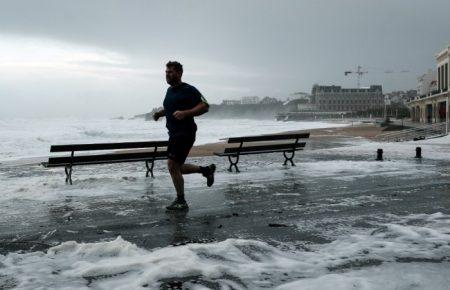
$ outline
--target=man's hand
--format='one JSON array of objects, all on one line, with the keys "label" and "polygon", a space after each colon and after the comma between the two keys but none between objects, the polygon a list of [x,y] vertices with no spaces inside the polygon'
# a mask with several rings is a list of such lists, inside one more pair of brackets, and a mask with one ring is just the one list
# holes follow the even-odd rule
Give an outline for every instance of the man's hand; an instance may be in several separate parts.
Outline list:
[{"label": "man's hand", "polygon": [[156,111],[153,115],[153,119],[156,121],[158,121],[159,118],[165,115],[165,113],[162,109],[161,111]]},{"label": "man's hand", "polygon": [[188,118],[188,112],[186,111],[175,111],[173,114],[174,117],[178,120],[182,120],[186,118],[187,116]]}]

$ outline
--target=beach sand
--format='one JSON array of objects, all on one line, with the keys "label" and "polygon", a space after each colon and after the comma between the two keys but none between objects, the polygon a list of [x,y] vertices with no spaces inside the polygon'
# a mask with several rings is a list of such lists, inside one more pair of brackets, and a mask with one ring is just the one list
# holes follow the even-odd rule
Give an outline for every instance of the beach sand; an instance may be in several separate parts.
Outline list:
[{"label": "beach sand", "polygon": [[[309,130],[293,131],[279,132],[282,133],[293,133],[310,132],[310,139],[317,141],[322,141],[327,140],[331,141],[334,139],[348,137],[360,137],[364,138],[371,139],[382,133],[385,128],[372,124],[360,124],[352,126],[332,128],[314,129]],[[225,147],[232,147],[231,145],[227,145],[225,141],[222,142],[212,143],[201,145],[194,146],[191,150],[189,157],[209,156],[214,155],[214,152],[223,152]]]}]

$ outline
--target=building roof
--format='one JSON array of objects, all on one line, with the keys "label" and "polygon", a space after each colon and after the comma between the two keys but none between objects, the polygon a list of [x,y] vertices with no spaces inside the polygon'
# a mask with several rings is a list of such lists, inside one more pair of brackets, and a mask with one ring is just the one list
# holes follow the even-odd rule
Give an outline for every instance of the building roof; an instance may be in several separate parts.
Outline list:
[{"label": "building roof", "polygon": [[439,52],[435,55],[436,59],[438,59],[444,55],[444,54],[449,53],[450,49],[450,43],[448,46]]}]

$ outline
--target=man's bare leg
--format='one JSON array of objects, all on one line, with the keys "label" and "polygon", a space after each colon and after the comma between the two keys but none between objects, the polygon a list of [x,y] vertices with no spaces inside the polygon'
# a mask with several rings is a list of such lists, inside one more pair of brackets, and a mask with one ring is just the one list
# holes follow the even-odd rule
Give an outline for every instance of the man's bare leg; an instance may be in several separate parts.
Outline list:
[{"label": "man's bare leg", "polygon": [[181,169],[182,165],[170,159],[168,161],[168,167],[177,195],[178,200],[180,201],[184,201],[184,179],[182,175]]},{"label": "man's bare leg", "polygon": [[205,177],[207,178],[207,185],[211,187],[214,181],[215,164],[212,164],[208,166],[204,167],[199,166],[190,164],[183,164],[181,167],[181,173],[183,174],[187,174],[200,173]]},{"label": "man's bare leg", "polygon": [[182,174],[186,174],[201,173],[201,169],[200,166],[195,165],[191,164],[183,164],[181,167],[181,172]]}]

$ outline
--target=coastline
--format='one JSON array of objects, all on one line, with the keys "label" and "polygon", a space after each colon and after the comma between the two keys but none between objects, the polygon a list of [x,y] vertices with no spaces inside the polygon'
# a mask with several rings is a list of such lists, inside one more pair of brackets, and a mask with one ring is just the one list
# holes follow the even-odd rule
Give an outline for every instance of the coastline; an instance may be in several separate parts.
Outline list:
[{"label": "coastline", "polygon": [[[361,124],[356,124],[343,127],[334,127],[315,129],[288,131],[281,131],[274,134],[309,132],[311,132],[310,139],[319,142],[332,142],[340,138],[347,137],[357,137],[369,139],[372,139],[379,134],[383,132],[383,128],[380,127],[371,123],[363,123]],[[222,152],[227,145],[225,141],[217,142],[198,145],[194,145],[188,157],[200,157],[213,156],[215,152]],[[39,157],[21,158],[18,159],[1,161],[0,166],[12,166],[33,165],[37,165],[47,160],[48,156],[43,156]],[[142,149],[140,150],[118,150],[117,153],[128,152],[144,152],[148,150]]]}]

